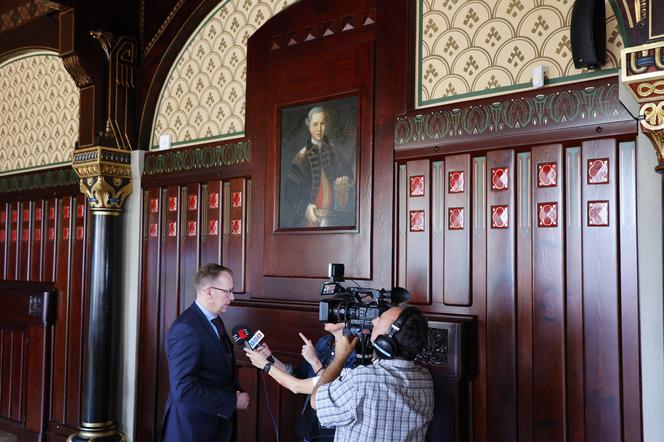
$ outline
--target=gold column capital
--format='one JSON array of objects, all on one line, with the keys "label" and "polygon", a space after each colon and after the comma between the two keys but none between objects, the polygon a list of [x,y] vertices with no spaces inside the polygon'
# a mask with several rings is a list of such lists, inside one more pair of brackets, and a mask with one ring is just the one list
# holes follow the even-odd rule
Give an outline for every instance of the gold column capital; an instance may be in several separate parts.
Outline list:
[{"label": "gold column capital", "polygon": [[653,144],[658,158],[658,165],[654,168],[657,173],[664,174],[664,42],[657,42],[626,48],[621,51],[621,78],[636,100],[640,105],[641,129]]},{"label": "gold column capital", "polygon": [[131,152],[127,150],[103,146],[95,146],[76,150],[73,157],[72,165],[80,179],[80,191],[86,195],[93,213],[101,215],[118,215],[122,213],[124,203],[133,190],[131,170]]}]

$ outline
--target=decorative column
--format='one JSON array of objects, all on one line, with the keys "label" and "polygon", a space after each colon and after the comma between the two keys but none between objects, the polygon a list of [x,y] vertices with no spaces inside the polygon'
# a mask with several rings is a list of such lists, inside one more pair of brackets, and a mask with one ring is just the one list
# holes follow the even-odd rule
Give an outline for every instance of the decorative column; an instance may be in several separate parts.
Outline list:
[{"label": "decorative column", "polygon": [[122,289],[123,205],[132,191],[131,152],[135,147],[135,92],[134,79],[137,60],[137,45],[135,39],[127,36],[116,37],[113,32],[93,27],[105,21],[104,15],[117,13],[109,1],[96,2],[76,2],[74,7],[66,10],[60,14],[61,54],[65,66],[76,81],[81,93],[79,143],[74,152],[72,165],[80,179],[80,190],[87,198],[92,214],[92,239],[89,265],[88,320],[83,368],[83,387],[80,428],[78,432],[68,437],[67,442],[93,441],[98,442],[127,441],[117,421],[118,403],[117,396],[118,348],[122,324],[119,317],[122,297]]},{"label": "decorative column", "polygon": [[124,202],[132,191],[131,168],[131,156],[129,151],[101,146],[78,150],[74,155],[73,166],[80,178],[80,191],[86,195],[94,216],[90,263],[89,312],[84,374],[80,432],[68,437],[68,442],[91,441],[126,441],[125,435],[120,432],[116,418],[116,400],[118,363],[118,342],[121,324],[119,316],[121,297],[121,277],[122,213]]},{"label": "decorative column", "polygon": [[622,80],[628,87],[640,105],[640,122],[643,133],[650,139],[657,154],[658,164],[655,168],[656,173],[664,174],[664,42],[657,42],[623,49],[621,54],[622,62]]}]

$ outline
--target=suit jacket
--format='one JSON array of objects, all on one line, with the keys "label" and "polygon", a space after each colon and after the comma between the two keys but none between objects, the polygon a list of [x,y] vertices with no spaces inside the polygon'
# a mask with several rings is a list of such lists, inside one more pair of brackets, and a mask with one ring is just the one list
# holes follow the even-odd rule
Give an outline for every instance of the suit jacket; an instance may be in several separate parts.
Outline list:
[{"label": "suit jacket", "polygon": [[235,361],[231,343],[224,329],[224,339],[228,340],[230,352],[229,356],[207,318],[194,302],[171,325],[166,338],[166,348],[168,361],[170,388],[165,410],[162,433],[164,442],[226,442],[232,440],[236,402],[236,391],[240,389],[235,377]]}]

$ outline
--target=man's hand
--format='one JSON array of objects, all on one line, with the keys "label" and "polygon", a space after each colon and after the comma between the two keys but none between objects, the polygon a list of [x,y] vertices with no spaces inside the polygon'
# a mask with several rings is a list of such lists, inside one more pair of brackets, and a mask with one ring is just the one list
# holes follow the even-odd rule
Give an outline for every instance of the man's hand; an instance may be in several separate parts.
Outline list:
[{"label": "man's hand", "polygon": [[357,344],[358,340],[358,337],[353,337],[352,341],[348,339],[352,337],[342,335],[336,338],[335,343],[335,353],[339,358],[343,357],[344,361],[351,354]]},{"label": "man's hand", "polygon": [[236,403],[236,409],[241,410],[245,410],[248,408],[249,404],[250,398],[248,393],[244,392],[237,391],[236,394],[237,398]]},{"label": "man's hand", "polygon": [[317,216],[316,217],[315,211],[318,207],[314,204],[309,204],[306,209],[305,216],[306,219],[310,225],[316,226],[320,225],[321,221]]},{"label": "man's hand", "polygon": [[262,369],[268,363],[267,358],[260,353],[256,351],[248,350],[250,349],[245,348],[245,352],[246,356],[250,359],[251,363],[257,368]]},{"label": "man's hand", "polygon": [[323,366],[319,359],[314,345],[311,340],[310,340],[299,331],[299,335],[304,342],[301,353],[303,357],[312,367],[315,373]]}]

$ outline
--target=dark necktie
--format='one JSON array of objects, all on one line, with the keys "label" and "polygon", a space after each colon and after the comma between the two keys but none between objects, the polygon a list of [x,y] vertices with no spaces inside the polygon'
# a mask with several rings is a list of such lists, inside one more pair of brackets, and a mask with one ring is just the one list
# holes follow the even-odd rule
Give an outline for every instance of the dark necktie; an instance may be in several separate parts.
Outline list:
[{"label": "dark necktie", "polygon": [[226,334],[225,328],[223,322],[221,318],[218,316],[211,321],[215,327],[218,333],[221,342],[223,346],[225,351],[225,355],[231,368],[234,369],[232,361],[232,353],[233,349]]}]

